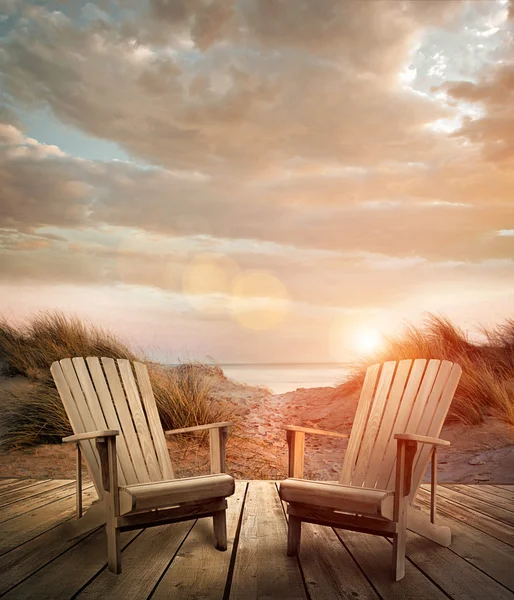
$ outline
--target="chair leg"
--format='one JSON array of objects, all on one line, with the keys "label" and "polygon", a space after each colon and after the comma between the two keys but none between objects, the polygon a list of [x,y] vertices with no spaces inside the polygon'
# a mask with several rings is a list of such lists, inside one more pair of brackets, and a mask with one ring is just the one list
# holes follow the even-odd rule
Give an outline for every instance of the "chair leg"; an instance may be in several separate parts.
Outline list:
[{"label": "chair leg", "polygon": [[223,551],[227,551],[227,540],[226,517],[226,510],[222,510],[217,512],[213,516],[213,525],[215,541],[215,546],[217,550]]},{"label": "chair leg", "polygon": [[396,582],[402,579],[405,575],[405,560],[406,540],[407,534],[405,524],[400,524],[398,532],[393,536],[393,574]]},{"label": "chair leg", "polygon": [[299,553],[301,537],[301,519],[293,515],[289,514],[288,530],[287,553],[288,556],[295,556]]},{"label": "chair leg", "polygon": [[107,522],[106,527],[107,540],[108,562],[108,570],[116,574],[121,574],[121,559],[120,536],[120,531],[116,527]]}]

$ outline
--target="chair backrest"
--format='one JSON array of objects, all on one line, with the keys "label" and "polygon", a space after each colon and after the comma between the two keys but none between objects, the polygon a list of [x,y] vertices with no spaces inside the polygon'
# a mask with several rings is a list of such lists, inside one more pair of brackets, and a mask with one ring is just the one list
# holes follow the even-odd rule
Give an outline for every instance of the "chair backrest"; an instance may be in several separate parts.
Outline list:
[{"label": "chair backrest", "polygon": [[[410,433],[434,437],[439,436],[462,372],[461,367],[448,361],[417,359],[397,362],[391,361],[370,366],[367,370],[340,477],[340,483],[362,487],[394,490],[395,484],[395,470],[397,446],[394,433]],[[418,449],[414,462],[410,501],[416,494],[430,461],[432,447],[425,444],[418,444]]]},{"label": "chair backrest", "polygon": [[[75,434],[104,430],[120,430],[116,442],[118,462],[118,475],[119,485],[126,485],[172,479],[174,476],[146,365],[136,362],[132,364],[127,359],[118,359],[89,357],[85,360],[81,357],[53,362],[50,369],[73,430]],[[95,440],[81,443],[87,466],[100,499],[103,495],[99,456]]]}]

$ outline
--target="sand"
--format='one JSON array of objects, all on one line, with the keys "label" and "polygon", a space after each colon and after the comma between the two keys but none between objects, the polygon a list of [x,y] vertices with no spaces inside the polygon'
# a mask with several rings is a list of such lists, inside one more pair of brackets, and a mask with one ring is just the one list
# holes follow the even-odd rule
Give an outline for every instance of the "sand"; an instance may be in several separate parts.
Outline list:
[{"label": "sand", "polygon": [[[227,470],[237,477],[249,479],[262,478],[282,479],[287,474],[287,447],[282,426],[292,424],[350,433],[358,399],[356,394],[344,397],[337,388],[300,389],[284,394],[274,395],[265,389],[239,384],[217,377],[214,381],[213,401],[224,401],[229,403],[239,424],[232,430],[227,446]],[[446,423],[440,437],[451,441],[451,447],[439,452],[439,482],[460,483],[514,484],[514,427],[489,416],[484,423],[474,426],[452,423]],[[73,478],[75,473],[74,448],[66,445],[56,444],[0,452],[0,477]],[[306,446],[305,477],[336,481],[343,462],[346,440],[307,435]],[[197,436],[180,437],[167,442],[178,477],[209,472],[207,440],[199,446]],[[5,401],[5,391],[19,385],[27,385],[22,378],[4,379],[0,380],[0,402]]]}]

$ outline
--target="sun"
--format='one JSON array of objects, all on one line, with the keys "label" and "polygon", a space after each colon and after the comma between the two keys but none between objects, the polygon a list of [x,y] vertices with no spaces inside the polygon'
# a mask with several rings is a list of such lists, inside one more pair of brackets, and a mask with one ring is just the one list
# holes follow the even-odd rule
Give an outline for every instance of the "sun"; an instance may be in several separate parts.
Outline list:
[{"label": "sun", "polygon": [[354,340],[354,346],[361,354],[370,354],[378,350],[383,345],[383,338],[380,332],[374,329],[361,329],[355,333]]}]

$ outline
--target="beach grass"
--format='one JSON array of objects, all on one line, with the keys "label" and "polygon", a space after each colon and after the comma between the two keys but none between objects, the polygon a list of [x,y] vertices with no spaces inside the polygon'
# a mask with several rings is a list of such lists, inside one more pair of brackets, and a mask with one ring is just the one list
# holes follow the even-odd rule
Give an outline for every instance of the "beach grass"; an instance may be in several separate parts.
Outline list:
[{"label": "beach grass", "polygon": [[114,334],[87,322],[60,312],[42,312],[20,324],[11,324],[4,319],[0,321],[0,357],[4,376],[19,376],[22,383],[2,392],[0,415],[1,446],[5,448],[59,442],[61,438],[72,433],[69,422],[49,369],[52,362],[68,357],[83,356],[93,356],[136,360],[147,363],[154,393],[164,430],[197,425],[229,419],[231,415],[226,407],[212,400],[211,394],[214,377],[219,367],[204,366],[198,363],[182,364],[177,368],[169,369],[146,360],[142,352],[134,352]]},{"label": "beach grass", "polygon": [[482,342],[471,341],[467,333],[444,317],[428,313],[421,327],[408,324],[397,336],[386,338],[384,345],[378,352],[355,364],[346,380],[340,386],[341,392],[350,393],[360,389],[368,366],[386,361],[421,358],[432,359],[443,359],[458,363],[464,370],[448,415],[448,421],[458,421],[471,425],[482,423],[487,416],[493,416],[514,425],[514,319],[508,319],[502,324],[491,330],[479,326],[478,330],[482,335]]}]

